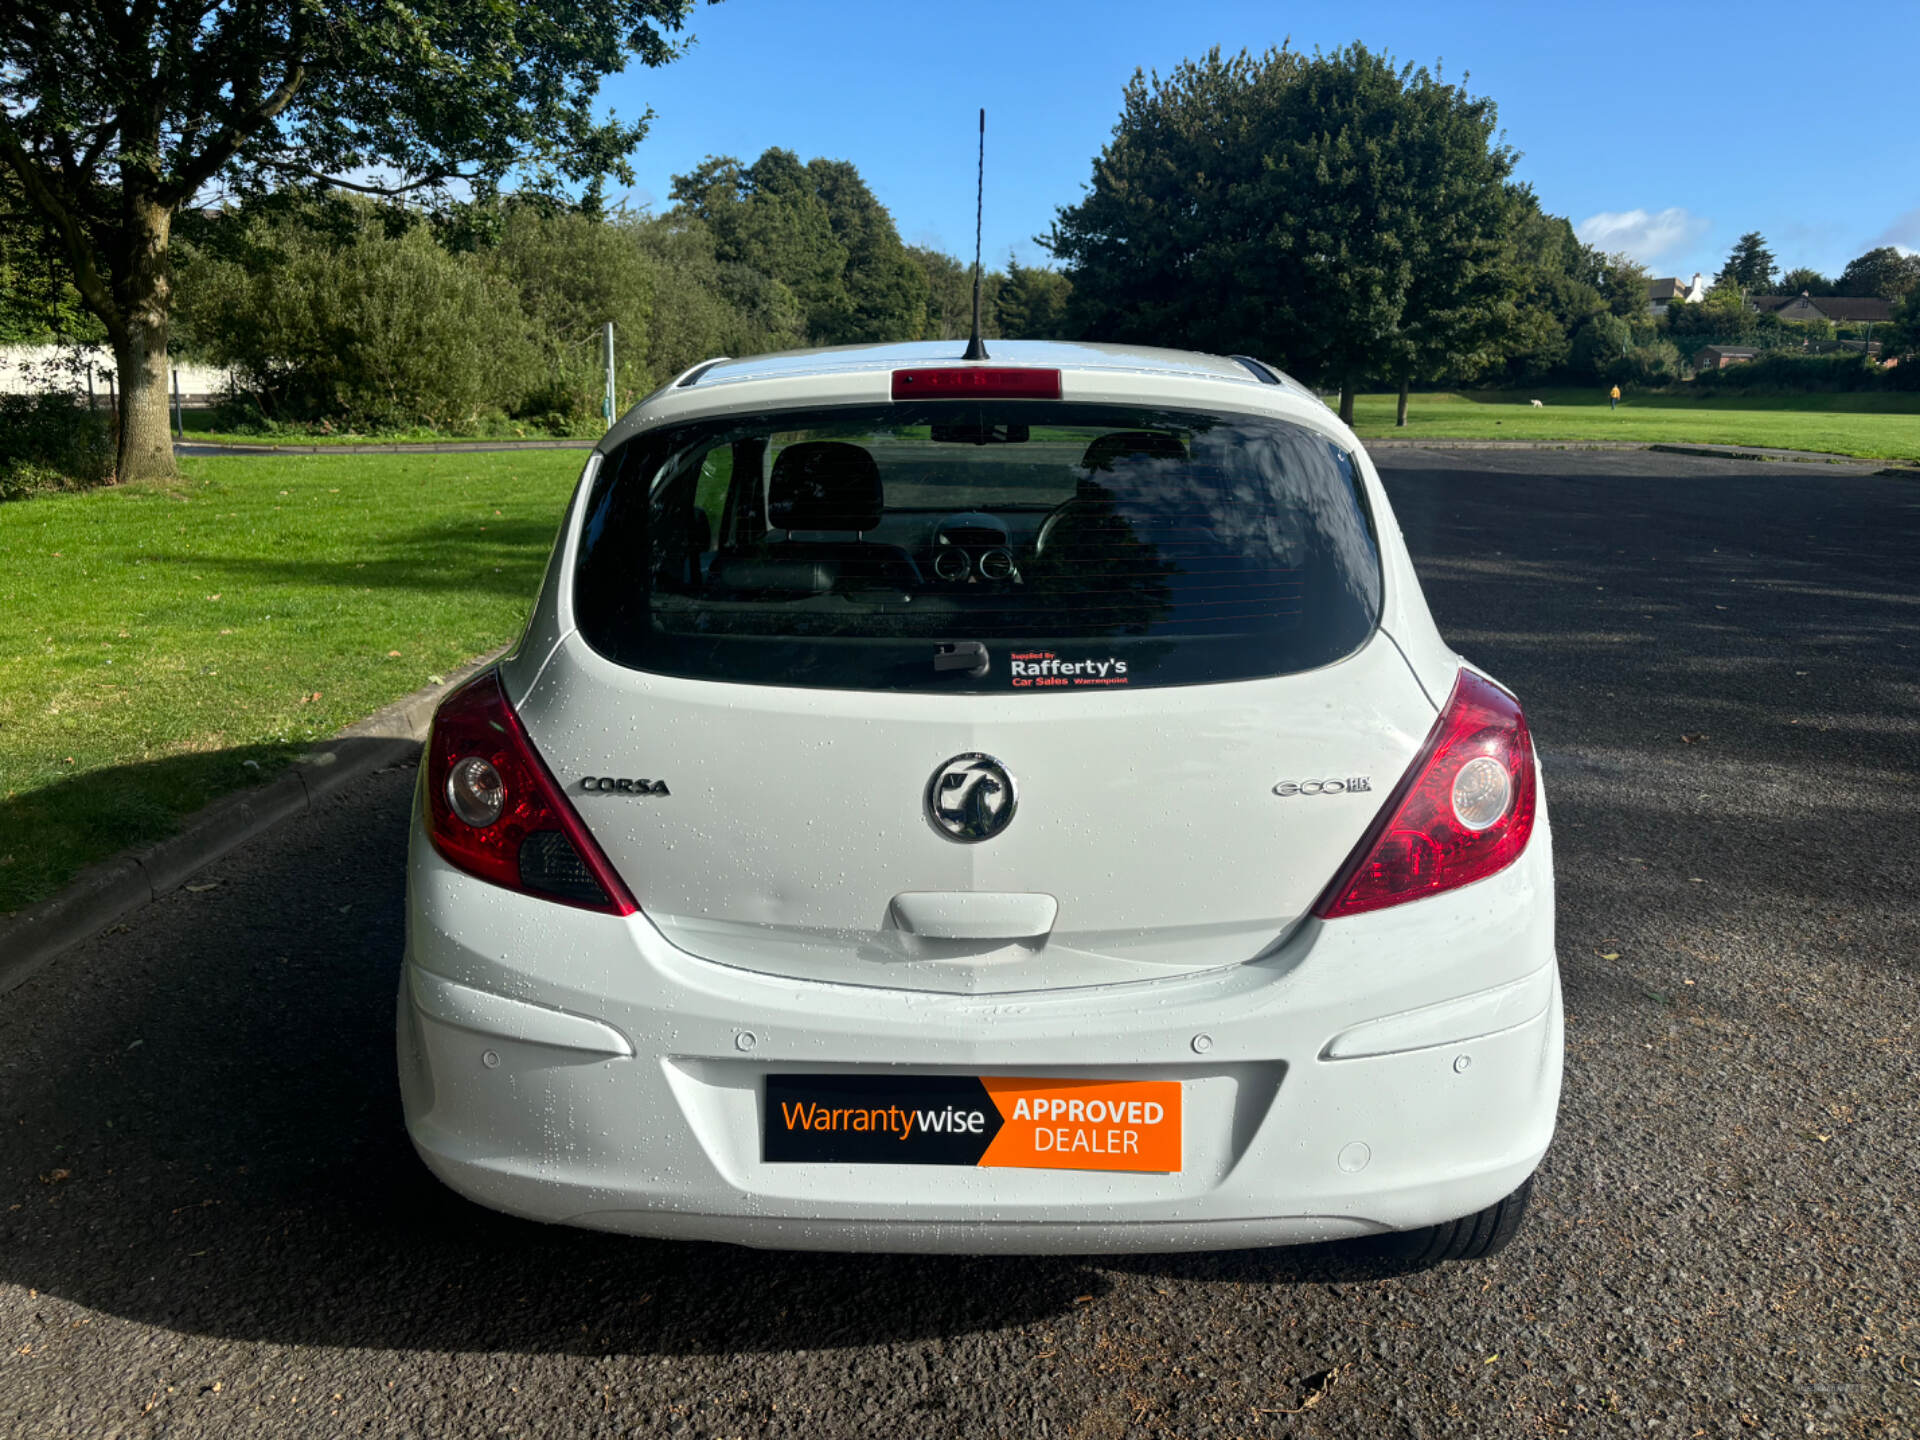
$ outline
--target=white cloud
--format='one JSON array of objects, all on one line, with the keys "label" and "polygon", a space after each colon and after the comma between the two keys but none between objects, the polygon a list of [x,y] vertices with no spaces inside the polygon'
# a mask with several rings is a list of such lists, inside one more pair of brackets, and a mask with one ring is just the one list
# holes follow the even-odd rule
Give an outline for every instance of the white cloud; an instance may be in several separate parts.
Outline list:
[{"label": "white cloud", "polygon": [[1876,245],[1892,245],[1903,254],[1912,255],[1920,248],[1920,207],[1897,217],[1876,239]]},{"label": "white cloud", "polygon": [[1644,264],[1649,264],[1679,247],[1695,242],[1708,230],[1710,222],[1679,207],[1672,207],[1656,212],[1638,209],[1621,212],[1601,212],[1579,222],[1575,228],[1579,240],[1607,253],[1623,253]]}]

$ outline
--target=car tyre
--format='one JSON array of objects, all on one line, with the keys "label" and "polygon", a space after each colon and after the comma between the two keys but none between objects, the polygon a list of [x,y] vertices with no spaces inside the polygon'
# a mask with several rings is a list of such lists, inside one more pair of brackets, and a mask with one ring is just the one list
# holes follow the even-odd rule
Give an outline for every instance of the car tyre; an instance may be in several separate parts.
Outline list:
[{"label": "car tyre", "polygon": [[1503,1250],[1518,1232],[1530,1200],[1534,1177],[1529,1176],[1515,1191],[1486,1209],[1465,1217],[1416,1230],[1380,1237],[1394,1258],[1417,1268],[1449,1261],[1484,1259]]}]

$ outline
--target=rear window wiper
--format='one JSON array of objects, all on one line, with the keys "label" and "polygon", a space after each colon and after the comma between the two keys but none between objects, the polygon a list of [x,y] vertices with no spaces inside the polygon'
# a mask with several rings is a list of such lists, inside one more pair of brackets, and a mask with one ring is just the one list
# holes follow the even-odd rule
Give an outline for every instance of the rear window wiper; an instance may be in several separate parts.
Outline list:
[{"label": "rear window wiper", "polygon": [[990,665],[989,651],[982,641],[970,640],[951,643],[937,644],[933,658],[933,667],[936,673],[961,669],[974,678],[987,675]]}]

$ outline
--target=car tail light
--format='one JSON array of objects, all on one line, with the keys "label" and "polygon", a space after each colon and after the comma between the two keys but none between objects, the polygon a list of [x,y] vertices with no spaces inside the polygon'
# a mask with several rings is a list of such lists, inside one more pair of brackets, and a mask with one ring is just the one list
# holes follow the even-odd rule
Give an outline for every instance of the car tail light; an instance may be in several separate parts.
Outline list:
[{"label": "car tail light", "polygon": [[920,398],[960,399],[1010,398],[1059,400],[1061,393],[1061,371],[1055,369],[987,367],[978,364],[892,371],[892,398],[896,400]]},{"label": "car tail light", "polygon": [[446,698],[436,713],[426,751],[427,829],[436,850],[454,866],[474,876],[512,890],[615,915],[630,915],[639,910],[634,898],[562,794],[509,703],[495,671],[489,670]]},{"label": "car tail light", "polygon": [[1369,912],[1462,886],[1500,871],[1519,856],[1528,842],[1536,808],[1536,772],[1530,734],[1521,708],[1509,694],[1477,675],[1464,671],[1414,763],[1312,911],[1325,920]]}]

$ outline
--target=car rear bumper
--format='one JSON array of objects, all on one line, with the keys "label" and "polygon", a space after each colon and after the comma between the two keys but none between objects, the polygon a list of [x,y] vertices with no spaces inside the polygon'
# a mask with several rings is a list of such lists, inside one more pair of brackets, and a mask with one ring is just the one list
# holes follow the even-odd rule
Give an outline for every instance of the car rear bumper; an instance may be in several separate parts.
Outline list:
[{"label": "car rear bumper", "polygon": [[[639,1234],[795,1249],[1089,1253],[1290,1244],[1417,1227],[1474,1213],[1514,1190],[1539,1163],[1553,1132],[1562,1072],[1563,1024],[1553,945],[1550,843],[1543,819],[1526,854],[1505,872],[1457,892],[1325,925],[1311,920],[1266,959],[1176,980],[1075,990],[968,996],[801,982],[723,966],[674,950],[641,915],[621,920],[515,896],[450,869],[416,831],[411,864],[407,958],[398,999],[399,1073],[410,1135],[427,1165],[469,1199],[529,1218]],[[770,1073],[893,1073],[1180,1080],[1185,1113],[1183,1167],[1175,1174],[763,1161],[760,1148],[762,1078]]]}]

